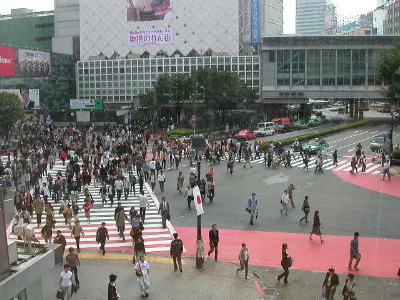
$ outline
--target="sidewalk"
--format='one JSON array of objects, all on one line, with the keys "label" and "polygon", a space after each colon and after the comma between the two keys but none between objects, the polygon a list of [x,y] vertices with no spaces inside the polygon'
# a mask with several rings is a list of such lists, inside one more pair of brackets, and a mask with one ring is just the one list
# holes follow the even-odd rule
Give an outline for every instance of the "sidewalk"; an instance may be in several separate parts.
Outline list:
[{"label": "sidewalk", "polygon": [[[195,269],[195,258],[184,258],[183,273],[174,272],[171,258],[156,256],[147,258],[150,264],[150,286],[148,299],[173,300],[216,299],[220,300],[237,299],[261,299],[256,289],[255,279],[249,280],[244,279],[244,272],[235,273],[237,266],[236,264],[206,260],[204,270]],[[77,269],[80,281],[80,289],[73,299],[89,300],[98,299],[106,299],[108,282],[108,276],[112,273],[117,274],[117,288],[122,300],[129,299],[141,299],[139,289],[133,269],[132,256],[119,254],[115,257],[110,253],[103,257],[94,253],[85,253],[81,252],[81,267]],[[59,276],[62,271],[62,266],[58,264],[42,281],[44,299],[54,299],[58,285]],[[87,256],[101,258],[83,258]]]}]

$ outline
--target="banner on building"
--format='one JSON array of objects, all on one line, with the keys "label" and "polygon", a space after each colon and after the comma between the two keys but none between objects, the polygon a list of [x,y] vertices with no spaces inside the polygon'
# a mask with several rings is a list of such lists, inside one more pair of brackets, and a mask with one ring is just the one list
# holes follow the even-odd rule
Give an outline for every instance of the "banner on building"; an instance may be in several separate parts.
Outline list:
[{"label": "banner on building", "polygon": [[241,35],[241,42],[244,43],[250,43],[251,41],[251,1],[253,0],[242,0],[244,1],[240,1],[240,7],[241,15],[240,19]]},{"label": "banner on building", "polygon": [[15,94],[20,98],[21,102],[21,106],[26,109],[36,108],[40,106],[39,89],[28,89],[24,88],[22,89],[0,89],[0,92],[7,92]]},{"label": "banner on building", "polygon": [[127,21],[132,21],[136,22],[145,21],[170,20],[174,20],[173,4],[173,0],[126,0],[127,4]]},{"label": "banner on building", "polygon": [[128,36],[128,45],[131,46],[154,45],[162,45],[173,44],[173,29],[159,29],[157,30],[135,30],[129,31]]},{"label": "banner on building", "polygon": [[15,49],[11,47],[0,46],[0,75],[15,75]]},{"label": "banner on building", "polygon": [[251,42],[254,43],[259,43],[261,42],[260,31],[260,0],[251,0]]},{"label": "banner on building", "polygon": [[50,59],[50,52],[37,51],[25,49],[18,49],[18,59],[17,74],[23,75],[36,76],[49,76],[51,68]]},{"label": "banner on building", "polygon": [[103,109],[103,100],[101,99],[70,99],[70,109],[73,110],[99,110]]}]

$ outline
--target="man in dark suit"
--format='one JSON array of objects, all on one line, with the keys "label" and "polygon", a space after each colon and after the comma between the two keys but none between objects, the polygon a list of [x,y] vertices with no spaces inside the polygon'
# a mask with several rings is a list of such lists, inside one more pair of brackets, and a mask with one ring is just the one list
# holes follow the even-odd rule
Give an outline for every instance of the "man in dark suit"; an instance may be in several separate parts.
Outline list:
[{"label": "man in dark suit", "polygon": [[167,218],[169,221],[169,202],[168,204],[167,199],[164,195],[164,197],[162,197],[162,201],[160,204],[158,212],[161,216],[162,218],[162,222],[163,228],[166,228],[166,222]]},{"label": "man in dark suit", "polygon": [[35,102],[30,99],[29,93],[29,89],[20,89],[20,94],[22,99],[21,103],[23,107],[23,108],[28,109],[33,108],[35,106]]},{"label": "man in dark suit", "polygon": [[219,234],[219,232],[215,223],[214,225],[213,223],[212,228],[209,232],[209,239],[210,249],[208,253],[208,256],[210,256],[212,252],[214,252],[215,249],[215,261],[217,261],[218,253]]}]

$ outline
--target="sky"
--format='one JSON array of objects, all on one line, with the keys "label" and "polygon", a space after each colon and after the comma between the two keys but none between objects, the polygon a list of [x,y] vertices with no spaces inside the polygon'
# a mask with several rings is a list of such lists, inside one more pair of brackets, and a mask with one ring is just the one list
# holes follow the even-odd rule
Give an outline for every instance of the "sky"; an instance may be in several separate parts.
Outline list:
[{"label": "sky", "polygon": [[[365,13],[371,11],[376,8],[377,0],[332,0],[333,4],[337,6],[338,13],[342,15],[351,16]],[[0,7],[0,14],[10,14],[12,8],[28,8],[32,9],[36,11],[45,11],[54,9],[54,0],[11,0],[13,1],[2,0]],[[295,20],[296,0],[283,0],[284,4],[284,33],[289,34],[295,33]]]}]

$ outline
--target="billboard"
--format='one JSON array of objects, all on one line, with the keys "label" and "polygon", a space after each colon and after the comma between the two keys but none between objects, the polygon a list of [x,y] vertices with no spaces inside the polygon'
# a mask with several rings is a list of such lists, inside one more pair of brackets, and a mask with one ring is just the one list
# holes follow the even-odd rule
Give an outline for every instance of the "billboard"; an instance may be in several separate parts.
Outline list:
[{"label": "billboard", "polygon": [[134,21],[138,22],[143,21],[169,20],[174,19],[172,0],[126,0],[127,4],[127,21]]},{"label": "billboard", "polygon": [[18,49],[18,59],[17,74],[23,75],[36,76],[50,76],[50,53],[48,52],[37,51],[25,49]]},{"label": "billboard", "polygon": [[240,19],[241,31],[241,41],[244,43],[250,43],[251,41],[251,1],[253,0],[244,0],[240,2],[239,6],[240,4],[241,15]]},{"label": "billboard", "polygon": [[131,46],[154,45],[162,45],[173,44],[173,29],[159,29],[157,30],[132,30],[128,32],[128,45]]},{"label": "billboard", "polygon": [[251,42],[254,43],[261,43],[260,38],[261,40],[260,33],[260,0],[251,0]]},{"label": "billboard", "polygon": [[70,109],[73,110],[98,110],[103,109],[103,100],[101,99],[70,99]]},{"label": "billboard", "polygon": [[40,106],[39,89],[28,89],[24,88],[22,89],[0,89],[0,92],[7,92],[16,94],[20,99],[21,101],[21,106],[26,109],[37,108]]},{"label": "billboard", "polygon": [[15,75],[15,49],[10,47],[0,46],[0,75]]}]

